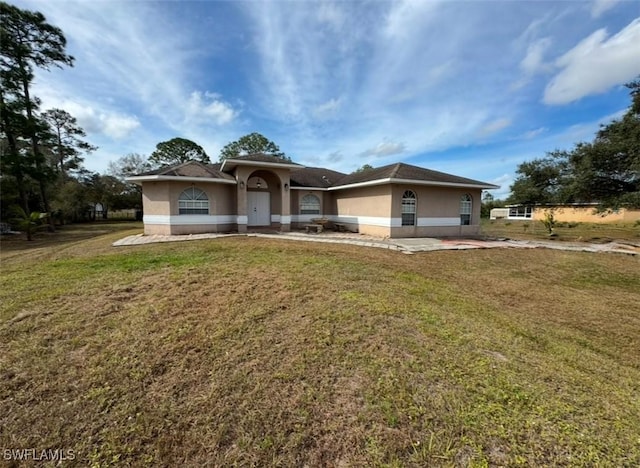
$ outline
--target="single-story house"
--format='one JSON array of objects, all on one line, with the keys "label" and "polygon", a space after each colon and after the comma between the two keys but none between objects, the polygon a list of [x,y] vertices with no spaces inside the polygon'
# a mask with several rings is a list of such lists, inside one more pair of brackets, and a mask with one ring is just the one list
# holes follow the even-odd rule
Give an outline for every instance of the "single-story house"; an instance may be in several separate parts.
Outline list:
[{"label": "single-story house", "polygon": [[302,227],[313,219],[321,217],[343,225],[350,231],[382,237],[408,237],[473,235],[479,233],[481,190],[500,188],[495,185],[402,163],[398,163],[346,175],[326,168],[308,167],[286,160],[262,154],[236,156],[218,164],[204,164],[193,161],[140,174],[126,179],[142,186],[144,234],[189,234],[215,232],[246,232],[251,229],[268,227],[285,231]]},{"label": "single-story house", "polygon": [[618,222],[622,223],[640,221],[640,210],[635,209],[621,208],[614,210],[601,212],[597,210],[599,204],[595,203],[576,203],[572,204],[519,205],[509,205],[504,208],[495,208],[490,211],[490,219],[527,220],[543,220],[549,211],[553,211],[554,219],[559,222],[574,222],[607,223]]}]

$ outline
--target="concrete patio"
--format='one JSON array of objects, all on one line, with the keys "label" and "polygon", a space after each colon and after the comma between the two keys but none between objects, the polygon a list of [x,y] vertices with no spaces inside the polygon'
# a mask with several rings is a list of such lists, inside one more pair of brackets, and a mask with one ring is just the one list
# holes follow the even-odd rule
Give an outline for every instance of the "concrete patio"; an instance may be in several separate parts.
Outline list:
[{"label": "concrete patio", "polygon": [[352,233],[344,233],[326,232],[319,234],[310,234],[302,232],[291,232],[283,233],[275,232],[259,232],[243,234],[232,233],[227,235],[221,233],[181,235],[150,235],[146,236],[141,234],[128,236],[113,243],[112,246],[129,246],[168,242],[177,242],[195,240],[235,237],[255,237],[296,241],[336,244],[346,244],[364,247],[379,248],[398,251],[407,254],[444,250],[458,250],[504,248],[545,248],[557,250],[593,252],[620,253],[630,255],[640,255],[640,245],[622,242],[613,242],[602,244],[595,244],[583,242],[572,242],[556,241],[498,239],[500,240],[453,238],[413,238],[385,239]]}]

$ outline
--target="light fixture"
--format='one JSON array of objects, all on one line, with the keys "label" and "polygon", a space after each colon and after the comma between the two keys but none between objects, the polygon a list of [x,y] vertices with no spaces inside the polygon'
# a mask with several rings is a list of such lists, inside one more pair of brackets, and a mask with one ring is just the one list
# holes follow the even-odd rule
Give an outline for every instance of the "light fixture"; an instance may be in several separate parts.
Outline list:
[{"label": "light fixture", "polygon": [[261,188],[261,182],[259,181],[257,181],[257,188]]},{"label": "light fixture", "polygon": [[245,185],[244,181],[240,181],[240,188],[243,189],[244,189]]},{"label": "light fixture", "polygon": [[285,183],[284,187],[286,192],[287,191],[289,190],[289,184],[287,183]]}]

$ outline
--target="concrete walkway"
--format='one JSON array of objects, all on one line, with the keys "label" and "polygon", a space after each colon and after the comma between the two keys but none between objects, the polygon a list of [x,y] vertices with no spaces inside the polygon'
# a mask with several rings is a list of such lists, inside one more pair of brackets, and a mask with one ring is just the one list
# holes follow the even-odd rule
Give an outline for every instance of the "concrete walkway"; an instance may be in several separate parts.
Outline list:
[{"label": "concrete walkway", "polygon": [[140,245],[165,242],[174,242],[205,239],[212,239],[232,237],[257,237],[284,240],[337,244],[347,244],[365,247],[379,248],[398,251],[407,254],[440,250],[457,250],[503,248],[545,248],[569,251],[573,251],[619,253],[631,255],[640,255],[640,244],[636,243],[613,242],[604,244],[595,244],[580,242],[548,241],[533,241],[504,239],[500,240],[418,238],[383,239],[359,234],[326,232],[321,234],[309,234],[301,232],[277,233],[221,234],[212,233],[208,234],[174,235],[165,236],[161,235],[155,235],[145,236],[141,234],[126,237],[113,243],[112,246],[123,246]]}]

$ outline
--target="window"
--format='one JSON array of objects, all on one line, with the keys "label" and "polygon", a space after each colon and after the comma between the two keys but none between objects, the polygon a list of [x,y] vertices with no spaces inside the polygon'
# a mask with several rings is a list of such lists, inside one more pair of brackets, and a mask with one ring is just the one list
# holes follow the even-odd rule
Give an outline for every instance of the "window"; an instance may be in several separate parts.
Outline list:
[{"label": "window", "polygon": [[532,206],[513,206],[509,208],[509,219],[516,218],[523,218],[530,219],[532,216]]},{"label": "window", "polygon": [[471,225],[472,205],[472,197],[468,194],[466,194],[461,197],[460,206],[460,211],[461,225]]},{"label": "window", "polygon": [[202,215],[209,215],[209,201],[205,192],[197,188],[191,187],[182,192],[178,200],[179,210],[179,215],[189,215],[193,214]]},{"label": "window", "polygon": [[300,214],[320,214],[320,201],[318,197],[312,194],[306,194],[302,199],[300,205]]},{"label": "window", "polygon": [[412,191],[408,190],[403,193],[402,199],[402,226],[414,226],[416,219],[416,194]]}]

